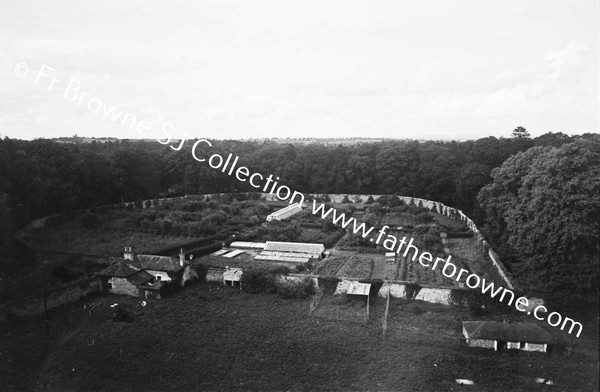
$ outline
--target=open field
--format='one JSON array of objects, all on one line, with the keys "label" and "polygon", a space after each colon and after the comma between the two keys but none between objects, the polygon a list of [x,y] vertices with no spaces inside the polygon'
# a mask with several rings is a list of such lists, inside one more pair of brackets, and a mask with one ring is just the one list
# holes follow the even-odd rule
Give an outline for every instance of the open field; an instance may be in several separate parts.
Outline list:
[{"label": "open field", "polygon": [[[382,299],[372,305],[369,323],[334,321],[308,315],[309,300],[287,300],[274,295],[254,295],[209,284],[199,284],[189,287],[167,300],[150,302],[143,308],[135,298],[108,295],[89,299],[85,302],[102,304],[89,314],[82,301],[54,311],[50,316],[51,338],[44,339],[42,318],[24,319],[1,325],[1,333],[10,338],[0,341],[2,390],[35,389],[39,391],[100,391],[284,390],[301,391],[329,390],[410,391],[444,391],[461,388],[453,382],[455,378],[473,379],[477,384],[471,391],[554,391],[595,390],[598,386],[598,346],[584,337],[568,358],[559,350],[549,354],[518,352],[498,353],[482,349],[469,349],[460,338],[461,320],[470,319],[465,310],[419,302],[391,301],[386,337],[381,336]],[[116,302],[129,307],[136,316],[132,323],[112,321],[110,304]],[[535,377],[552,379],[555,386],[540,386],[533,383]]]}]

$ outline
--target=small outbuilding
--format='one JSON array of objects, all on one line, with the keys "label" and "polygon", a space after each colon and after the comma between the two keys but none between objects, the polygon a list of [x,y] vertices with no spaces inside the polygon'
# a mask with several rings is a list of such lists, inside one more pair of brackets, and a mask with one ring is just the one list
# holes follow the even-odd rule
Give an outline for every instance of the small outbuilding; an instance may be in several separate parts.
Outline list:
[{"label": "small outbuilding", "polygon": [[355,281],[351,281],[348,285],[347,294],[349,299],[352,298],[366,298],[366,317],[368,320],[369,314],[370,292],[371,287],[371,283],[362,283]]},{"label": "small outbuilding", "polygon": [[223,282],[225,286],[239,286],[240,290],[242,287],[242,278],[243,270],[240,268],[236,268],[226,267],[226,269],[223,273]]},{"label": "small outbuilding", "polygon": [[512,323],[492,321],[463,321],[463,335],[469,347],[475,347],[492,348],[497,351],[504,349],[517,349],[527,351],[534,351],[547,352],[549,346],[552,342],[552,335],[534,323]]},{"label": "small outbuilding", "polygon": [[295,203],[278,210],[267,216],[266,221],[270,222],[274,220],[280,221],[288,218],[302,211],[302,205]]}]

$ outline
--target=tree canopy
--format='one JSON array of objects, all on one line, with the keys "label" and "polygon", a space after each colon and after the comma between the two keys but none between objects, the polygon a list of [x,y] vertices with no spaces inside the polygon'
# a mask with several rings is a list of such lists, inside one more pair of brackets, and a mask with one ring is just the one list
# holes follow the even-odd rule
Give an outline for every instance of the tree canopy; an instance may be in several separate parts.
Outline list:
[{"label": "tree canopy", "polygon": [[502,243],[506,244],[520,262],[516,264],[519,278],[532,287],[548,292],[582,294],[598,292],[600,209],[600,142],[596,140],[577,140],[559,147],[536,147],[512,156],[498,168],[492,171],[493,182],[482,189],[477,197],[485,212],[487,229]]}]

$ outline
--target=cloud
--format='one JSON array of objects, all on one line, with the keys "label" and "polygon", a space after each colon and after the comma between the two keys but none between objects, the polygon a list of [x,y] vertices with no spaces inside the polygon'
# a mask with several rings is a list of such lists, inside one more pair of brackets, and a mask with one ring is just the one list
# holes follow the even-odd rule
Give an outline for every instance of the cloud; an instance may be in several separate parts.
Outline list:
[{"label": "cloud", "polygon": [[422,116],[432,116],[438,118],[488,118],[532,114],[550,114],[556,110],[558,104],[561,108],[570,107],[576,107],[579,100],[585,100],[589,99],[580,88],[585,79],[584,74],[586,67],[593,67],[592,60],[587,57],[590,48],[585,44],[577,41],[571,41],[559,49],[551,48],[547,49],[543,58],[536,63],[526,65],[520,70],[506,71],[498,76],[494,82],[492,91],[473,93],[447,92],[431,98],[421,113]]}]

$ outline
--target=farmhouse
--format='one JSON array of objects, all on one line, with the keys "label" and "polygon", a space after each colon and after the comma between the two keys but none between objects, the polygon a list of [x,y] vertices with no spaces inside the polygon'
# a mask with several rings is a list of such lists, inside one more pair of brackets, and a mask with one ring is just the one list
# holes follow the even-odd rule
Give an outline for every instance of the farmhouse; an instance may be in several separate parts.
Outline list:
[{"label": "farmhouse", "polygon": [[301,205],[297,203],[294,203],[267,216],[266,221],[270,222],[274,220],[280,221],[290,217],[302,211]]},{"label": "farmhouse", "polygon": [[144,298],[160,298],[164,295],[163,288],[169,283],[184,285],[188,281],[198,276],[186,261],[183,251],[179,254],[179,260],[166,256],[134,254],[131,247],[126,247],[123,260],[117,262],[97,274],[100,278],[103,288],[112,293],[129,295]]},{"label": "farmhouse", "polygon": [[547,332],[537,325],[532,323],[511,323],[491,321],[465,321],[463,324],[463,334],[469,347],[475,347],[492,348],[497,351],[501,349],[518,349],[526,351],[536,351],[547,352],[548,345],[552,343],[552,336]]}]

